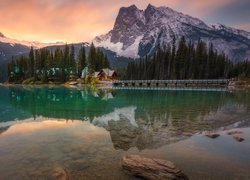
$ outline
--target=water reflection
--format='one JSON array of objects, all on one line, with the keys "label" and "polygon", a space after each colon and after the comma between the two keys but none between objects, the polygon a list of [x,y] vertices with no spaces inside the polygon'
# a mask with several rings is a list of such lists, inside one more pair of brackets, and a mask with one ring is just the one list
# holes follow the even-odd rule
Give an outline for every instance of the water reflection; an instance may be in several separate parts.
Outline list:
[{"label": "water reflection", "polygon": [[[62,87],[15,87],[0,87],[0,164],[4,164],[0,169],[0,179],[56,179],[53,175],[54,170],[66,170],[71,179],[132,179],[123,173],[120,167],[120,158],[127,154],[139,154],[149,157],[166,159],[174,162],[192,179],[250,179],[249,171],[250,161],[249,157],[250,141],[250,92],[239,92],[235,93],[221,92],[163,91],[111,90],[105,90],[85,88],[75,88],[69,89]],[[245,141],[239,142],[227,133],[232,130],[241,132]],[[214,131],[220,135],[217,139],[212,139],[203,135],[204,131]]]},{"label": "water reflection", "polygon": [[6,126],[4,127],[0,127],[0,135],[9,129],[10,126]]},{"label": "water reflection", "polygon": [[[116,90],[100,89],[82,88],[46,87],[15,87],[9,87],[9,102],[16,108],[29,113],[33,118],[42,117],[59,119],[80,120],[89,121],[96,126],[104,128],[110,133],[111,139],[115,148],[127,150],[135,146],[138,150],[159,148],[164,145],[185,139],[196,133],[200,133],[204,131],[212,131],[230,128],[240,126],[248,126],[250,117],[249,112],[250,97],[249,93],[208,92],[191,92],[169,91],[147,91],[125,90]],[[5,123],[5,126],[13,124]]]}]

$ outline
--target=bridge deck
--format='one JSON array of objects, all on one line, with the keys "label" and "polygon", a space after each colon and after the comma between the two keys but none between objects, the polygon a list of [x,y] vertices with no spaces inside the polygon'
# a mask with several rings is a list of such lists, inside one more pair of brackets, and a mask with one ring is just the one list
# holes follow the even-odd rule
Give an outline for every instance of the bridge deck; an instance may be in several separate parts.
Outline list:
[{"label": "bridge deck", "polygon": [[113,81],[113,85],[116,86],[127,86],[131,85],[134,86],[136,85],[143,86],[143,84],[147,84],[145,85],[150,86],[154,84],[157,86],[161,84],[164,84],[166,87],[168,84],[181,85],[186,85],[184,86],[193,85],[226,85],[226,87],[229,83],[229,79],[199,79],[195,80],[119,80]]},{"label": "bridge deck", "polygon": [[119,86],[115,86],[111,88],[117,90],[118,90],[122,89],[120,90],[151,90],[168,91],[203,91],[210,92],[208,91],[215,92],[221,92],[225,91],[224,92],[228,91],[228,89],[224,87],[225,88],[210,88],[188,87],[129,87],[127,86],[123,87]]}]

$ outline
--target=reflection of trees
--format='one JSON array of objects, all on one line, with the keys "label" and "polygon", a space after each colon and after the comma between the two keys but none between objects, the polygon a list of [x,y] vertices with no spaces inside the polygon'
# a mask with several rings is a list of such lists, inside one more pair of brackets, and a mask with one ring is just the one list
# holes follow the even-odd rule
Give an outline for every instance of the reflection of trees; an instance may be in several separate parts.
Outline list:
[{"label": "reflection of trees", "polygon": [[9,94],[11,102],[15,107],[32,113],[35,116],[39,116],[55,118],[86,120],[88,119],[96,125],[103,127],[109,131],[115,148],[127,150],[132,147],[136,147],[139,149],[154,148],[184,139],[191,134],[206,130],[212,130],[227,126],[238,121],[249,119],[250,105],[250,94],[246,92],[231,93],[225,92],[213,92],[153,91],[119,90],[115,91],[85,88],[77,89],[69,89],[62,87],[49,87],[33,88],[9,87]]},{"label": "reflection of trees", "polygon": [[[120,101],[125,101],[125,97],[129,105],[137,108],[134,113],[132,107],[130,114],[136,114],[133,118],[129,119],[124,114],[124,110],[129,108],[125,108],[117,109],[113,112],[94,119],[94,124],[106,128],[110,133],[111,139],[115,148],[118,149],[128,150],[132,147],[137,147],[139,150],[151,148],[157,148],[167,144],[176,142],[185,139],[191,135],[198,132],[215,130],[245,119],[250,118],[249,109],[249,102],[244,102],[249,98],[249,94],[241,94],[240,99],[233,94],[223,93],[175,92],[150,92],[122,91],[117,93],[117,98],[120,97]],[[112,117],[112,113],[120,116],[120,118]],[[133,124],[135,118],[136,125]]]},{"label": "reflection of trees", "polygon": [[[180,130],[187,129],[199,129],[202,127],[196,127],[200,124],[206,130],[214,124],[216,128],[216,122],[212,122],[213,118],[209,123],[206,119],[208,115],[214,112],[220,111],[223,107],[230,107],[235,106],[231,109],[246,108],[246,111],[250,111],[250,93],[238,93],[236,96],[234,93],[230,94],[227,92],[194,92],[172,91],[167,92],[161,91],[155,91],[154,93],[147,91],[143,93],[134,91],[124,91],[124,97],[127,97],[131,105],[135,105],[141,108],[138,108],[136,119],[140,118],[152,123],[159,121]],[[218,123],[226,124],[228,120],[222,123],[220,119]],[[237,119],[233,120],[237,122]],[[207,127],[204,125],[208,125]]]},{"label": "reflection of trees", "polygon": [[161,123],[150,125],[142,121],[138,122],[138,126],[136,127],[131,124],[129,120],[123,117],[122,117],[120,121],[112,121],[114,120],[109,121],[108,126],[106,126],[106,128],[110,133],[111,139],[113,143],[115,149],[120,149],[127,150],[131,148],[131,147],[135,147],[139,149],[139,150],[148,149],[152,149],[160,147],[166,144],[168,144],[176,142],[184,139],[188,137],[187,136],[177,131],[173,131],[168,128]]},{"label": "reflection of trees", "polygon": [[96,116],[102,114],[107,113],[105,108],[99,108],[102,107],[106,107],[108,103],[108,99],[104,96],[109,93],[109,97],[114,97],[113,93],[107,90],[90,89],[86,88],[76,89],[72,89],[61,87],[33,87],[29,88],[15,87],[9,87],[9,94],[11,103],[16,107],[27,111],[32,113],[34,117],[39,116],[54,118],[75,119],[83,119],[87,117],[91,119]]},{"label": "reflection of trees", "polygon": [[202,121],[202,118],[207,116],[211,112],[215,112],[223,106],[238,105],[242,105],[249,110],[250,98],[249,93],[234,93],[230,94],[226,92],[200,92],[164,91],[138,91],[134,90],[126,91],[121,90],[117,91],[94,89],[85,88],[77,89],[70,89],[62,87],[35,87],[30,88],[16,87],[9,87],[9,94],[12,105],[16,107],[30,112],[35,116],[41,116],[54,118],[77,119],[83,119],[86,117],[92,119],[97,116],[101,116],[108,113],[113,112],[114,108],[121,108],[131,106],[137,107],[135,119],[142,119],[150,122],[159,121],[172,124],[170,125],[182,127],[188,124],[187,122]]},{"label": "reflection of trees", "polygon": [[[98,125],[103,127],[110,132],[111,139],[113,143],[115,149],[120,149],[127,150],[132,147],[136,147],[140,150],[147,149],[151,149],[158,148],[164,145],[174,143],[178,141],[183,140],[196,133],[201,132],[205,130],[214,130],[226,127],[229,125],[237,122],[237,126],[243,126],[241,125],[249,126],[250,119],[249,113],[247,113],[239,107],[236,111],[236,115],[230,119],[230,114],[225,114],[220,110],[216,112],[212,112],[210,115],[204,116],[204,118],[196,121],[182,121],[185,123],[173,123],[171,119],[163,119],[168,116],[153,117],[153,121],[146,121],[142,118],[136,118],[136,127],[133,123],[133,119],[129,119],[121,114],[119,120],[115,120],[111,119],[106,123],[95,123]],[[245,119],[248,118],[247,122],[241,119]],[[209,118],[212,114],[214,118]],[[233,127],[234,129],[236,124],[235,123]],[[99,118],[100,121],[102,118]],[[223,117],[222,119],[219,117]]]}]

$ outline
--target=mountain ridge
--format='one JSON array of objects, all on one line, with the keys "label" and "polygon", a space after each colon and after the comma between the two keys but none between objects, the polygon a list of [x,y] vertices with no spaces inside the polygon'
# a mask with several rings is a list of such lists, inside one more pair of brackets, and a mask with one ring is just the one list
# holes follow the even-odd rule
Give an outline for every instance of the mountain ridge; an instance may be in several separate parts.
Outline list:
[{"label": "mountain ridge", "polygon": [[190,41],[196,42],[200,39],[208,43],[213,43],[215,48],[220,52],[223,52],[234,60],[241,60],[250,59],[250,33],[246,31],[233,28],[220,24],[214,25],[210,25],[197,18],[176,11],[168,7],[160,6],[162,7],[156,7],[150,4],[149,4],[145,10],[140,10],[134,5],[120,8],[119,12],[114,25],[113,29],[106,34],[96,37],[93,41],[96,46],[107,48],[117,53],[117,55],[129,57],[133,58],[137,58],[152,54],[158,45],[163,47],[172,42],[173,38],[179,39],[183,36]]}]

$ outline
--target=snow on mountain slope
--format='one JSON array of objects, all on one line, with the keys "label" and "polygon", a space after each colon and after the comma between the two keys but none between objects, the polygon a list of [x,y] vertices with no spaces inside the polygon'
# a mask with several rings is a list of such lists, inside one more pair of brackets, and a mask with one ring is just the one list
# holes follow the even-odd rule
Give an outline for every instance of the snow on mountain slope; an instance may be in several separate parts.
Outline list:
[{"label": "snow on mountain slope", "polygon": [[125,49],[123,51],[123,43],[119,42],[115,43],[111,42],[111,36],[106,36],[104,40],[99,42],[98,46],[105,48],[106,48],[112,51],[117,52],[118,55],[121,56],[135,58],[139,58],[138,51],[138,47],[140,42],[143,37],[144,36],[139,36],[134,40],[133,44],[132,44]]},{"label": "snow on mountain slope", "polygon": [[208,25],[199,19],[181,13],[167,7],[155,7],[150,4],[145,10],[140,10],[134,5],[126,8],[122,7],[119,12],[112,30],[107,34],[96,37],[93,41],[96,46],[107,48],[117,53],[117,55],[129,57],[133,58],[142,57],[149,54],[149,55],[153,53],[158,45],[162,47],[172,42],[174,36],[178,40],[183,36],[187,39],[195,42],[201,39],[208,43],[213,43],[215,48],[220,52],[223,52],[231,58],[235,60],[243,60],[247,58],[250,59],[250,33],[245,31],[232,28],[220,24],[214,25]]},{"label": "snow on mountain slope", "polygon": [[31,47],[31,46],[37,49],[40,48],[46,47],[48,46],[61,45],[66,44],[61,42],[53,43],[43,43],[37,42],[21,41],[5,37],[1,32],[0,34],[0,42],[5,43],[7,43],[11,45],[12,46],[14,46],[16,44],[24,45],[25,46]]},{"label": "snow on mountain slope", "polygon": [[248,38],[250,41],[250,32],[244,31],[245,30],[240,30],[235,28],[229,27],[218,23],[216,24],[212,24],[210,25],[213,29],[218,30],[222,30],[233,33],[234,34]]}]

